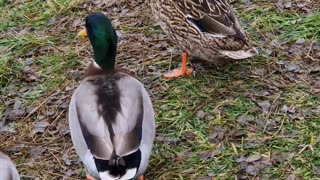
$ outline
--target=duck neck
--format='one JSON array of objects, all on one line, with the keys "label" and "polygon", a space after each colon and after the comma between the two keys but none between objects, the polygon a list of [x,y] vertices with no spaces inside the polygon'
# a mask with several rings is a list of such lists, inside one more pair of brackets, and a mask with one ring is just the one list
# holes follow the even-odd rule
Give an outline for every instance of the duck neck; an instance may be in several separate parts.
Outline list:
[{"label": "duck neck", "polygon": [[115,65],[116,49],[116,43],[111,42],[109,43],[105,43],[105,45],[96,47],[94,49],[94,62],[103,70],[113,70]]}]

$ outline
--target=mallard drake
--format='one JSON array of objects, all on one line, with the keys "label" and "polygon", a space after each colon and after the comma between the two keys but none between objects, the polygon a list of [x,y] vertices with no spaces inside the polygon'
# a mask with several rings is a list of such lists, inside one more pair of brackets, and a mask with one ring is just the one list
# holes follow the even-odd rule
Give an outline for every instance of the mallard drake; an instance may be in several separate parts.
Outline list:
[{"label": "mallard drake", "polygon": [[20,180],[20,178],[16,168],[14,164],[11,160],[7,155],[0,151],[0,179],[3,180]]},{"label": "mallard drake", "polygon": [[215,64],[220,63],[223,61],[233,59],[243,59],[252,57],[258,54],[257,50],[249,45],[249,41],[244,32],[243,32],[230,4],[225,0],[147,0],[147,2],[151,8],[153,15],[167,35],[183,50],[181,67],[163,75],[166,78],[173,78],[192,73],[192,68],[187,68],[187,62],[188,54]]},{"label": "mallard drake", "polygon": [[92,13],[86,17],[86,30],[94,52],[94,60],[89,66],[85,75],[84,79],[77,88],[72,96],[69,107],[69,123],[71,136],[76,152],[86,167],[87,175],[87,179],[143,179],[143,174],[147,167],[152,148],[155,135],[155,129],[154,112],[150,98],[142,83],[128,75],[115,68],[115,63],[117,44],[117,36],[109,19],[103,13]]}]

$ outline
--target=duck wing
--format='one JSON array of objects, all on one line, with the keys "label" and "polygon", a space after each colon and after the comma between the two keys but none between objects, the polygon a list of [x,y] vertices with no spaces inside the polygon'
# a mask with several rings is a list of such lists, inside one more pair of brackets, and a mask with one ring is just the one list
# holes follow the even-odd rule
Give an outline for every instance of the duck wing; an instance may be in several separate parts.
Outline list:
[{"label": "duck wing", "polygon": [[88,79],[82,83],[74,94],[75,103],[75,115],[79,123],[84,138],[88,148],[94,157],[101,159],[108,160],[115,151],[117,156],[122,156],[135,151],[139,148],[142,132],[143,110],[142,87],[141,83],[129,76],[123,76],[111,78],[110,77],[106,78],[102,76],[100,78]]},{"label": "duck wing", "polygon": [[195,26],[196,26],[199,31],[211,34],[212,35],[218,37],[232,36],[240,40],[245,42],[247,41],[245,36],[241,29],[240,25],[234,13],[232,8],[229,3],[225,0],[179,0],[181,1],[176,1],[176,5],[179,9],[183,11],[186,16],[186,19]]}]

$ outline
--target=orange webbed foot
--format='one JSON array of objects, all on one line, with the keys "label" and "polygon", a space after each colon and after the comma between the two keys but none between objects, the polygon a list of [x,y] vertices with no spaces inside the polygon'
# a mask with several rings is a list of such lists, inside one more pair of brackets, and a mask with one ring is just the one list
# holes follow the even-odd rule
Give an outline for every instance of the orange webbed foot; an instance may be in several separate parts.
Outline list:
[{"label": "orange webbed foot", "polygon": [[186,75],[190,75],[193,71],[193,69],[192,68],[188,68],[184,71],[183,72],[182,67],[178,67],[180,68],[175,69],[164,74],[164,78],[169,79],[171,79],[179,77]]},{"label": "orange webbed foot", "polygon": [[143,175],[139,177],[138,180],[144,180],[144,176]]},{"label": "orange webbed foot", "polygon": [[182,62],[181,67],[178,68],[165,74],[164,73],[164,78],[169,79],[180,77],[186,75],[190,75],[193,71],[193,69],[192,68],[188,68],[187,66],[187,62],[188,54],[187,52],[183,52],[182,55]]},{"label": "orange webbed foot", "polygon": [[86,174],[86,180],[97,180],[95,178],[88,174]]}]

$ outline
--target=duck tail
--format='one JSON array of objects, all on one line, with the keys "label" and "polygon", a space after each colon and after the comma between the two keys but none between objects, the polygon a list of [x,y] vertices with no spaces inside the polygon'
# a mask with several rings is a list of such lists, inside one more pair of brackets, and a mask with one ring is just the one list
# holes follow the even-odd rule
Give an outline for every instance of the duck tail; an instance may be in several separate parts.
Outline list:
[{"label": "duck tail", "polygon": [[253,47],[247,50],[230,51],[222,50],[218,51],[221,53],[219,54],[222,54],[230,58],[235,59],[239,59],[237,60],[253,57],[259,54],[259,53],[256,48]]},{"label": "duck tail", "polygon": [[114,149],[110,159],[109,161],[109,165],[110,167],[114,167],[117,168],[121,166],[125,166],[125,162],[122,157],[118,156],[116,153],[115,149]]}]

